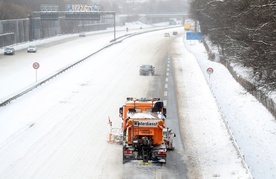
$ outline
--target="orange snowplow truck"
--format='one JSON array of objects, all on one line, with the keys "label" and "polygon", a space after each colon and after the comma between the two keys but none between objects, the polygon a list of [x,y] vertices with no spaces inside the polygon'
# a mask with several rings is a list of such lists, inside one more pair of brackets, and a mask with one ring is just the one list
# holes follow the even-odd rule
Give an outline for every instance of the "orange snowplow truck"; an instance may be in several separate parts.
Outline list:
[{"label": "orange snowplow truck", "polygon": [[167,151],[166,146],[164,142],[163,135],[163,130],[165,126],[166,109],[162,101],[160,101],[160,98],[154,98],[150,99],[144,98],[139,99],[131,98],[127,98],[126,103],[119,110],[119,114],[122,119],[123,141],[123,163],[132,160],[143,160],[143,162],[153,162],[166,163],[166,155]]}]

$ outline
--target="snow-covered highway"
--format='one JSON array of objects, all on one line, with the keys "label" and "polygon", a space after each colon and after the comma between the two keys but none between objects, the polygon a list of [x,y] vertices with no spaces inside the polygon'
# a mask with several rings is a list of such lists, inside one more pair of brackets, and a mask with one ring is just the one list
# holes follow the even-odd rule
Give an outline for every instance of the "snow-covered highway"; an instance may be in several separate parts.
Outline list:
[{"label": "snow-covered highway", "polygon": [[[259,153],[259,149],[253,154],[246,147],[248,141],[252,148],[256,149],[250,138],[254,141],[255,135],[251,134],[242,140],[243,134],[236,124],[230,125],[232,131],[237,130],[232,139],[224,122],[228,115],[227,105],[222,103],[232,98],[237,106],[243,106],[236,115],[236,120],[242,121],[241,117],[248,119],[244,114],[249,112],[247,106],[251,103],[253,110],[249,113],[259,112],[268,126],[264,124],[266,130],[275,131],[276,127],[272,116],[253,98],[248,94],[242,96],[250,101],[240,101],[242,89],[238,88],[222,65],[212,63],[208,61],[201,44],[192,44],[183,42],[185,32],[180,27],[174,29],[154,32],[130,38],[99,53],[23,96],[0,108],[0,178],[172,178],[250,178],[251,174],[256,178],[261,178],[261,172],[266,171],[264,178],[274,178],[275,165],[272,152],[276,147],[271,142],[276,136],[267,134],[260,145],[265,146],[270,142],[271,150],[266,146],[266,155]],[[118,110],[128,96],[139,97],[160,97],[167,101],[168,117],[168,125],[177,132],[176,149],[170,156],[172,160],[167,162],[166,166],[141,166],[133,164],[122,165],[121,146],[107,143],[108,124],[107,120],[110,115],[114,126],[120,126]],[[8,94],[13,88],[13,81],[23,87],[34,84],[34,70],[31,63],[38,60],[41,64],[38,75],[46,76],[53,73],[60,68],[90,53],[97,47],[107,44],[113,37],[111,33],[99,35],[98,39],[92,36],[62,43],[51,43],[42,45],[37,54],[28,54],[24,52],[20,52],[13,56],[1,58],[0,74],[1,94]],[[147,63],[156,65],[157,74],[152,77],[138,76],[139,65]],[[212,77],[212,86],[208,86],[208,77],[205,73],[205,69],[210,66],[216,70]],[[231,97],[227,92],[224,97],[218,89],[225,92],[224,86],[235,87]],[[164,32],[171,32],[178,31],[179,35],[168,38],[164,37]],[[270,168],[263,163],[254,159],[265,156]],[[261,134],[256,125],[252,122],[252,127]],[[245,159],[239,156],[240,151],[245,155]],[[258,165],[263,166],[262,171],[258,170]],[[223,77],[223,84],[218,76]],[[20,75],[15,77],[17,71]],[[245,127],[240,123],[240,128]],[[247,154],[251,157],[248,161]],[[190,52],[195,53],[196,58]],[[232,142],[237,139],[237,143]]]}]

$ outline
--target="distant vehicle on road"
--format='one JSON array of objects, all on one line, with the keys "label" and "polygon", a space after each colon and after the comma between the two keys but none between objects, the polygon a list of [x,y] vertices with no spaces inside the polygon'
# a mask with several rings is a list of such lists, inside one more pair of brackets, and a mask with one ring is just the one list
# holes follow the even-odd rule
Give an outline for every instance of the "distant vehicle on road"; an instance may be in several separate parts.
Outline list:
[{"label": "distant vehicle on road", "polygon": [[36,53],[37,51],[37,47],[34,45],[30,45],[29,47],[28,45],[27,52],[30,53]]},{"label": "distant vehicle on road", "polygon": [[169,21],[169,25],[177,25],[177,19],[175,18],[170,18]]},{"label": "distant vehicle on road", "polygon": [[190,31],[191,27],[192,26],[188,23],[185,23],[184,26],[184,30],[186,31]]},{"label": "distant vehicle on road", "polygon": [[4,55],[14,55],[15,53],[15,49],[12,47],[5,47],[4,50]]},{"label": "distant vehicle on road", "polygon": [[178,33],[179,32],[175,31],[174,30],[173,35],[178,35]]},{"label": "distant vehicle on road", "polygon": [[79,33],[79,37],[86,37],[86,34],[84,32],[80,32],[82,33]]},{"label": "distant vehicle on road", "polygon": [[141,65],[140,68],[140,72],[139,70],[141,76],[142,75],[152,75],[153,76],[155,72],[155,67],[154,67],[151,65]]},{"label": "distant vehicle on road", "polygon": [[170,37],[170,34],[169,33],[165,33],[164,36],[165,37]]}]

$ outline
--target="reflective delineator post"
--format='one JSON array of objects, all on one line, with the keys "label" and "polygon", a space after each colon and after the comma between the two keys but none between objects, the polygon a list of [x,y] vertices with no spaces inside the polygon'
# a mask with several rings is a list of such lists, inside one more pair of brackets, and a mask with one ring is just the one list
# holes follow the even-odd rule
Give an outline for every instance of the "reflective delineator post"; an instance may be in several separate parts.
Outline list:
[{"label": "reflective delineator post", "polygon": [[112,120],[111,122],[110,117],[108,117],[108,123],[110,126],[110,128],[108,136],[108,142],[114,142],[112,133],[111,129],[112,131]]}]

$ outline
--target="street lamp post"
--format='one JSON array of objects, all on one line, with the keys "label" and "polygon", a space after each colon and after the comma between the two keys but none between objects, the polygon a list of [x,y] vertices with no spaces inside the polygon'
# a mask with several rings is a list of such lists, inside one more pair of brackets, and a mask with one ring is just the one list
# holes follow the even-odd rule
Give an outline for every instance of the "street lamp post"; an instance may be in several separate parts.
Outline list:
[{"label": "street lamp post", "polygon": [[116,39],[116,13],[115,12],[113,13],[114,19],[114,42]]}]

